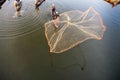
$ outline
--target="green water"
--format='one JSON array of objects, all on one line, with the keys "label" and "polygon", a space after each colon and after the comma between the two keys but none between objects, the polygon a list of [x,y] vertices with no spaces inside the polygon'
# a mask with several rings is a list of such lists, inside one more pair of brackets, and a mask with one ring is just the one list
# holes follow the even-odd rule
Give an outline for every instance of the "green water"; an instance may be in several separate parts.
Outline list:
[{"label": "green water", "polygon": [[[119,64],[120,58],[120,49],[119,51],[120,43],[119,44],[120,39],[119,35],[120,33],[120,14],[120,6],[114,7],[116,8],[111,8],[111,5],[107,3],[102,0],[90,0],[92,1],[87,0],[81,1],[83,0],[60,0],[62,1],[54,0],[48,0],[42,4],[39,8],[40,9],[39,13],[36,13],[34,6],[34,0],[24,0],[23,5],[21,11],[21,17],[14,17],[15,15],[15,10],[13,5],[13,1],[8,1],[5,3],[0,11],[0,80],[119,80],[120,68],[120,62]],[[44,33],[44,23],[50,20],[51,20],[50,10],[50,6],[53,2],[56,6],[57,10],[61,13],[66,11],[78,9],[84,11],[90,6],[92,6],[100,13],[107,30],[104,35],[103,39],[99,41],[95,40],[88,40],[79,45],[72,49],[61,54],[58,54],[50,55],[49,51],[49,47]],[[81,68],[85,68],[82,71]]]}]

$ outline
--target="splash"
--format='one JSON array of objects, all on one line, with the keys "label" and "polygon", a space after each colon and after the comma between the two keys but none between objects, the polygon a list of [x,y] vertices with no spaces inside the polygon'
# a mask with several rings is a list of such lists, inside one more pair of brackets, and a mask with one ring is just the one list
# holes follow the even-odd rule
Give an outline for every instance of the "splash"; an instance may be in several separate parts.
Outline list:
[{"label": "splash", "polygon": [[59,29],[56,30],[52,19],[52,21],[47,21],[49,22],[45,23],[45,33],[48,43],[48,44],[50,47],[50,52],[53,53],[61,53],[68,50],[85,41],[89,39],[94,39],[101,40],[103,37],[103,35],[106,29],[104,25],[103,24],[102,20],[99,13],[94,10],[94,8],[90,7],[89,9],[84,12],[83,12],[79,10],[74,10],[62,13],[61,15],[60,13],[60,24]]}]

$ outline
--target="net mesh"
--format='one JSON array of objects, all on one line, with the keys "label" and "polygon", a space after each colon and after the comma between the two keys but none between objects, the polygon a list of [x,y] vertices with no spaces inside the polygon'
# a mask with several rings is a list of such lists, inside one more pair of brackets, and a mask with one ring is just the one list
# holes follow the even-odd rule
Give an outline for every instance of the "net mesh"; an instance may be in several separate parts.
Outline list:
[{"label": "net mesh", "polygon": [[90,7],[89,9],[84,12],[83,12],[79,10],[74,10],[62,13],[61,15],[60,13],[60,25],[58,29],[56,29],[52,19],[50,22],[49,20],[46,24],[45,22],[45,33],[48,43],[48,44],[50,47],[50,52],[55,53],[61,53],[68,50],[85,41],[89,39],[95,39],[99,40],[102,39],[103,35],[105,31],[105,26],[104,26],[101,18],[98,12],[95,11],[94,8]]}]

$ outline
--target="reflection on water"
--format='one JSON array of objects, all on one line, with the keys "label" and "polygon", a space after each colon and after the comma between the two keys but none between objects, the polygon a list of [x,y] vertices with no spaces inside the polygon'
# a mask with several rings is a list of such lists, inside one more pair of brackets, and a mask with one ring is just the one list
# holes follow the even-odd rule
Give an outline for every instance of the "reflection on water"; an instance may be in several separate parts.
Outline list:
[{"label": "reflection on water", "polygon": [[[39,7],[40,10],[38,14],[35,11],[34,0],[25,0],[23,1],[23,5],[21,11],[23,11],[22,16],[20,17],[13,17],[15,13],[15,10],[13,5],[13,1],[11,0],[10,2],[8,1],[3,5],[1,10],[0,11],[0,80],[49,80],[47,79],[56,80],[109,80],[119,80],[120,68],[119,70],[120,65],[119,61],[120,57],[119,51],[120,43],[119,45],[120,37],[119,38],[120,30],[120,19],[119,21],[120,13],[120,7],[119,5],[113,8],[107,3],[102,0],[60,0],[62,1],[56,0],[48,0]],[[107,27],[107,31],[101,41],[93,40],[89,40],[74,48],[62,54],[55,55],[49,55],[49,47],[46,40],[44,32],[44,23],[50,20],[51,20],[50,13],[50,6],[53,2],[56,6],[57,10],[61,13],[65,11],[73,10],[77,9],[85,11],[89,6],[92,6],[100,13],[104,23]],[[85,68],[82,72],[81,68],[83,67]]]}]

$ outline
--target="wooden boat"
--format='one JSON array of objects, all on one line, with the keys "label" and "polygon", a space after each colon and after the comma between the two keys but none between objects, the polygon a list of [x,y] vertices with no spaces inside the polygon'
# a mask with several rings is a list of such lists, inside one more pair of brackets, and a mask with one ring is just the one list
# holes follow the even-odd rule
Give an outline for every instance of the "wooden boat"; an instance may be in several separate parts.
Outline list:
[{"label": "wooden boat", "polygon": [[113,7],[118,5],[119,3],[120,5],[120,0],[103,0],[111,4],[112,6]]},{"label": "wooden boat", "polygon": [[7,1],[5,0],[0,0],[0,8],[1,10],[1,6]]}]

